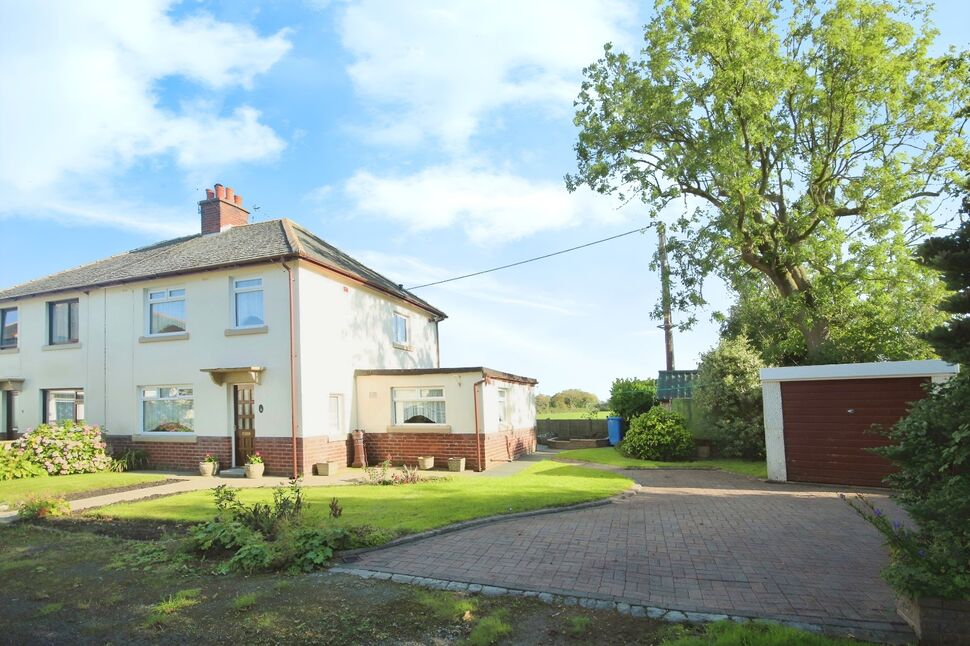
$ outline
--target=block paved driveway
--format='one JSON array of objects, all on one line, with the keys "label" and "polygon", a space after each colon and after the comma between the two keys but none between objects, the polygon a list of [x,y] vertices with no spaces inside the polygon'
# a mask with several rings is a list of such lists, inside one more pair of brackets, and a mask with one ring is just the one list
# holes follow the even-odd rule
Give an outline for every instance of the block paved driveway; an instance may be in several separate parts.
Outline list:
[{"label": "block paved driveway", "polygon": [[[676,610],[736,615],[824,625],[835,630],[873,634],[911,634],[895,613],[893,594],[878,574],[888,560],[879,534],[851,511],[832,488],[766,483],[735,474],[693,470],[621,471],[643,486],[639,494],[605,506],[494,522],[360,555],[351,567],[456,581],[599,598]],[[900,514],[882,493],[871,497],[892,514]]]}]

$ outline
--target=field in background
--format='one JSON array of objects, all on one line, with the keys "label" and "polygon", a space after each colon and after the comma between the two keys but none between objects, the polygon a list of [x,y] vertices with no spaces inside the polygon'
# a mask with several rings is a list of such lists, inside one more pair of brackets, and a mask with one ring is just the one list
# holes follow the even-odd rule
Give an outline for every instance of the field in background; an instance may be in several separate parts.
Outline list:
[{"label": "field in background", "polygon": [[[588,412],[579,410],[581,411],[560,411],[540,413],[536,415],[537,419],[553,419],[557,420],[580,419],[588,419]],[[597,411],[593,418],[596,419],[605,419],[610,415],[610,411]]]}]

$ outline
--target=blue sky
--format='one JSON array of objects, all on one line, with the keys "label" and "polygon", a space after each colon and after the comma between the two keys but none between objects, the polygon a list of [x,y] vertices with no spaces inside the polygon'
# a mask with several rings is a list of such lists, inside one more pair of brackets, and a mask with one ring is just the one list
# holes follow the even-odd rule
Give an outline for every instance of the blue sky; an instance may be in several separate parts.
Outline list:
[{"label": "blue sky", "polygon": [[[511,262],[626,231],[645,223],[644,210],[635,203],[622,208],[608,197],[566,193],[562,176],[574,169],[572,107],[584,66],[596,59],[606,41],[634,50],[651,5],[615,0],[448,2],[166,2],[26,3],[0,0],[0,197],[0,285],[6,286],[199,228],[196,206],[206,187],[220,181],[241,193],[257,219],[290,217],[399,282],[412,285]],[[650,316],[659,282],[647,267],[656,239],[639,234],[546,261],[419,292],[451,316],[441,327],[443,365],[482,365],[539,378],[542,393],[578,386],[605,398],[615,376],[654,376],[663,365],[663,336]],[[718,336],[710,314],[730,304],[722,286],[711,282],[705,291],[710,303],[692,331],[676,334],[677,367],[690,368]],[[935,9],[940,45],[967,48],[970,8],[956,0]]]}]

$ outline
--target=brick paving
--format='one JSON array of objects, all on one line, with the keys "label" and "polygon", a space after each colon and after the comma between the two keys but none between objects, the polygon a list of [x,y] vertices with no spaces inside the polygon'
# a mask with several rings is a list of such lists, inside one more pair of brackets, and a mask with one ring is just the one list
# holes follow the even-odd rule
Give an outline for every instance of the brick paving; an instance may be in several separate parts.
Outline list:
[{"label": "brick paving", "polygon": [[[853,513],[832,488],[766,483],[729,473],[689,470],[624,471],[644,487],[638,495],[606,506],[492,523],[360,555],[351,567],[528,590],[593,597],[692,612],[718,613],[840,627],[846,632],[905,634],[907,630],[895,613],[893,594],[878,574],[888,560],[879,534]],[[883,494],[871,494],[877,503],[898,514]]]}]

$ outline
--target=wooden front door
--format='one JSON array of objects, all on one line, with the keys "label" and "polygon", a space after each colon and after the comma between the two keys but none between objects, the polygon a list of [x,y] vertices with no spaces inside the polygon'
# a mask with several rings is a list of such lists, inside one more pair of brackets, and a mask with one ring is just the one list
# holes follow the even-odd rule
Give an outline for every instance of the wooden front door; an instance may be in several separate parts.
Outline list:
[{"label": "wooden front door", "polygon": [[236,453],[235,458],[236,465],[244,465],[247,458],[255,452],[255,445],[254,441],[255,435],[254,386],[250,384],[242,384],[233,386],[234,416],[235,440]]}]

